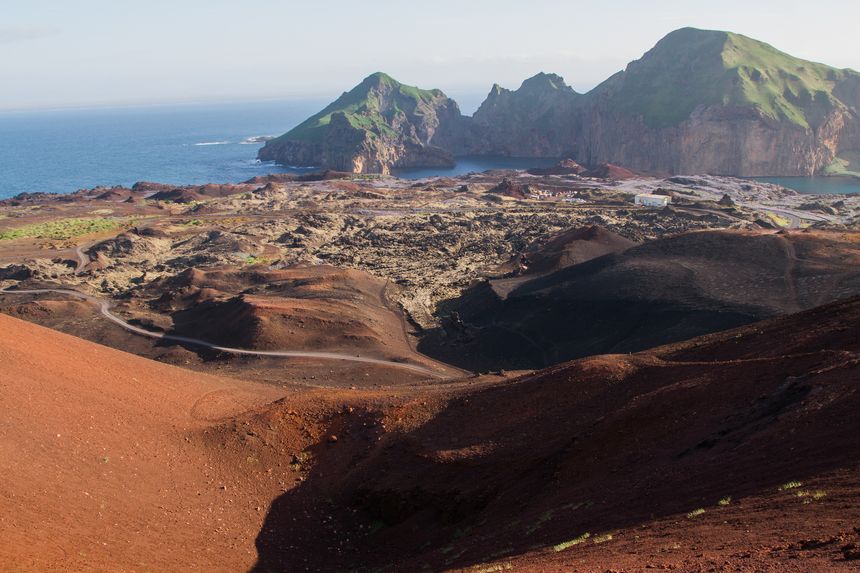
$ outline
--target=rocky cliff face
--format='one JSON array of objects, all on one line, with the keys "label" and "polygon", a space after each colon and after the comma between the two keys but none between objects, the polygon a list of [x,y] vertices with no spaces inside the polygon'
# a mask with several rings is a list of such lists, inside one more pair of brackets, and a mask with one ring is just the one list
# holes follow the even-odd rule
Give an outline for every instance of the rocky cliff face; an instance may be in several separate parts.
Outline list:
[{"label": "rocky cliff face", "polygon": [[678,173],[705,173],[742,176],[788,175],[813,175],[831,163],[843,145],[853,146],[851,134],[857,129],[858,74],[793,58],[763,43],[730,33],[685,29],[670,34],[642,58],[588,94],[580,113],[583,118],[577,158],[584,163],[614,162],[639,170]]},{"label": "rocky cliff face", "polygon": [[426,91],[405,86],[382,74],[375,74],[314,117],[264,147],[258,156],[291,165],[316,165],[346,171],[388,173],[393,167],[450,165],[455,155],[493,155],[531,157],[570,157],[590,167],[608,162],[645,172],[745,176],[807,176],[823,171],[841,155],[860,158],[860,74],[794,58],[764,43],[732,33],[685,28],[671,33],[641,58],[587,94],[578,94],[557,75],[541,73],[527,80],[513,92],[496,85],[473,117],[463,117],[455,103],[438,90]]},{"label": "rocky cliff face", "polygon": [[589,109],[587,126],[582,133],[577,159],[588,165],[610,161],[643,172],[665,172],[675,174],[706,174],[740,176],[807,176],[815,174],[832,162],[837,155],[840,142],[852,117],[841,110],[834,111],[819,126],[808,128],[784,124],[762,116],[752,109],[716,106],[697,110],[679,126],[656,128],[649,127],[639,118],[632,118],[607,109]]},{"label": "rocky cliff face", "polygon": [[427,91],[403,85],[384,74],[378,73],[370,76],[350,92],[345,93],[336,101],[286,134],[266,143],[257,156],[262,160],[272,160],[286,165],[317,166],[359,173],[389,173],[393,167],[453,166],[453,157],[448,148],[453,146],[458,133],[462,131],[457,125],[462,119],[457,103],[437,90]]},{"label": "rocky cliff face", "polygon": [[462,149],[456,149],[457,153],[472,155],[496,155],[526,157],[559,157],[571,155],[575,150],[580,118],[576,112],[581,96],[565,83],[559,75],[541,73],[524,81],[520,88],[513,91],[494,85],[487,98],[468,123],[468,135]]}]

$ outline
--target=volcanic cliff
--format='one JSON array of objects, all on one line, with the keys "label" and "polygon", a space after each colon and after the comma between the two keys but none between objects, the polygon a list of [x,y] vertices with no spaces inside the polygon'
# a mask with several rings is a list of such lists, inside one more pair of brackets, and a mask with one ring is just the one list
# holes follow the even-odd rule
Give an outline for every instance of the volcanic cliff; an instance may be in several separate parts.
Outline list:
[{"label": "volcanic cliff", "polygon": [[570,157],[588,166],[611,162],[644,172],[757,176],[800,176],[847,171],[860,148],[860,74],[792,57],[767,44],[734,33],[686,28],[670,33],[642,57],[586,94],[577,94],[559,75],[540,73],[512,91],[496,85],[473,117],[462,116],[455,102],[438,90],[427,91],[405,86],[383,74],[374,74],[315,116],[261,149],[259,158],[292,165],[318,165],[347,171],[388,173],[392,167],[448,165],[459,155],[495,155],[529,157]]},{"label": "volcanic cliff", "polygon": [[860,74],[794,58],[768,45],[737,34],[688,28],[669,34],[640,59],[590,92],[584,109],[577,158],[585,163],[613,162],[639,170],[678,173],[703,173],[742,176],[809,176],[829,166],[840,152],[857,146],[858,106],[860,99]]}]

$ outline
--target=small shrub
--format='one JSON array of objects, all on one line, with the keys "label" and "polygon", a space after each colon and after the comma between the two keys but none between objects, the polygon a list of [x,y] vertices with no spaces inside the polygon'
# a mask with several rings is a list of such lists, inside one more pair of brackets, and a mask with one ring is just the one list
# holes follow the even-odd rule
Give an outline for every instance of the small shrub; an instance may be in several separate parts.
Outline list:
[{"label": "small shrub", "polygon": [[732,496],[728,496],[721,498],[718,502],[718,506],[724,507],[730,505],[732,500]]},{"label": "small shrub", "polygon": [[701,515],[705,513],[707,511],[703,508],[698,508],[688,513],[686,517],[689,519],[691,519]]},{"label": "small shrub", "polygon": [[799,481],[790,481],[780,486],[779,491],[785,491],[802,487],[803,483]]},{"label": "small shrub", "polygon": [[827,497],[827,492],[819,490],[812,492],[806,490],[803,490],[796,492],[796,496],[803,499],[803,504],[809,504],[815,501],[819,501]]},{"label": "small shrub", "polygon": [[594,544],[599,544],[607,542],[612,540],[614,535],[610,534],[605,534],[594,538],[593,541]]},{"label": "small shrub", "polygon": [[473,573],[494,573],[503,571],[507,571],[513,569],[513,565],[510,563],[506,563],[504,564],[499,564],[487,566],[480,565],[476,565],[472,568]]},{"label": "small shrub", "polygon": [[584,542],[591,537],[591,533],[587,532],[578,537],[565,542],[563,542],[553,546],[553,550],[556,552],[560,552],[573,546],[578,545]]}]

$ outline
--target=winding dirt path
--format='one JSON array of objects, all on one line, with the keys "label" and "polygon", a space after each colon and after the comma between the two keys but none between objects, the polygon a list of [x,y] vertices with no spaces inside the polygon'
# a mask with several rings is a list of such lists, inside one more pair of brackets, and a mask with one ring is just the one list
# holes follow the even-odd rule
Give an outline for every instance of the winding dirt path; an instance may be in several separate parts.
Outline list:
[{"label": "winding dirt path", "polygon": [[189,344],[231,354],[273,357],[296,358],[313,358],[329,360],[337,360],[378,365],[401,369],[437,378],[448,378],[445,375],[430,369],[417,365],[401,362],[330,352],[291,350],[268,351],[243,349],[221,346],[199,339],[150,331],[130,324],[111,312],[111,302],[70,289],[31,289],[11,290],[7,288],[0,290],[1,294],[47,294],[52,293],[70,296],[96,304],[99,308],[101,315],[128,331],[150,338]]},{"label": "winding dirt path", "polygon": [[75,249],[75,253],[78,259],[77,266],[75,270],[75,274],[80,274],[88,266],[90,262],[89,258],[83,251],[81,246],[77,246]]}]

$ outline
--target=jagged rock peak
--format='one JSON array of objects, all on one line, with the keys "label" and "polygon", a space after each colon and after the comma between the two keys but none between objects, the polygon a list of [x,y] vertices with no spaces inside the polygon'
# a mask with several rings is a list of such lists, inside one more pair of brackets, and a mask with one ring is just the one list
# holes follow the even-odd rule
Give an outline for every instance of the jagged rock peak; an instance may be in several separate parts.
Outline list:
[{"label": "jagged rock peak", "polygon": [[521,86],[518,91],[528,91],[561,90],[574,92],[573,88],[567,85],[562,77],[556,74],[540,72],[534,76],[523,81]]}]

